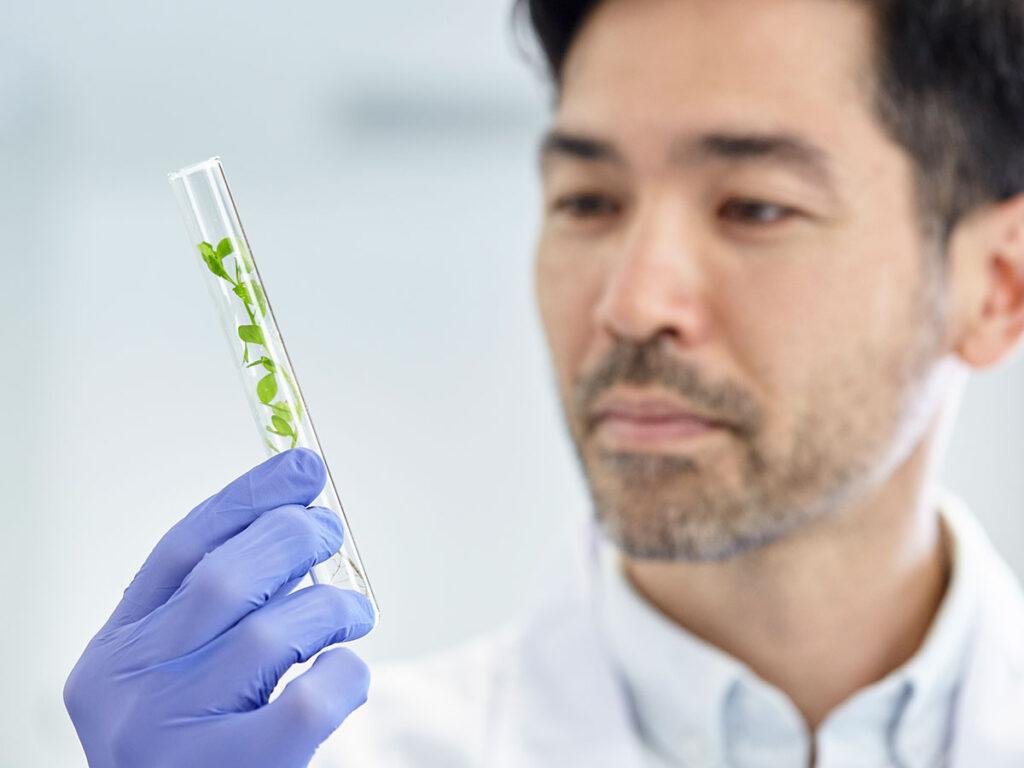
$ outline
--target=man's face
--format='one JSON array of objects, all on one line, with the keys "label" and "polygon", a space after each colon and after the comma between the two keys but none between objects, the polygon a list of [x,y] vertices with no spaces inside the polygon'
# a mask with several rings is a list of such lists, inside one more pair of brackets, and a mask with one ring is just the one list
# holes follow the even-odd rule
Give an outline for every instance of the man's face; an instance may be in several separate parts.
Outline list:
[{"label": "man's face", "polygon": [[[536,268],[538,300],[570,429],[589,482],[597,515],[618,544],[637,557],[719,559],[759,546],[839,508],[885,479],[918,441],[929,417],[929,372],[944,352],[945,296],[939,257],[920,235],[910,159],[885,134],[871,107],[873,21],[864,3],[818,0],[606,0],[578,34],[565,64],[563,92],[542,161],[545,208]],[[681,412],[694,413],[723,425],[697,432]]]}]

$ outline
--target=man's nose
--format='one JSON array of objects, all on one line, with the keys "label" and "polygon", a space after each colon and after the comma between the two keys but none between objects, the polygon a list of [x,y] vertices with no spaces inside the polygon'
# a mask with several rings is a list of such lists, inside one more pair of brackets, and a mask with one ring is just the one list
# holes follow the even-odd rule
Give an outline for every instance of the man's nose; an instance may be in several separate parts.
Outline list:
[{"label": "man's nose", "polygon": [[606,332],[615,337],[641,342],[661,334],[673,335],[678,343],[689,345],[699,342],[707,332],[706,286],[703,239],[696,226],[688,220],[677,200],[653,200],[637,209],[624,234],[621,246],[610,256],[599,300],[595,308],[595,322]]}]

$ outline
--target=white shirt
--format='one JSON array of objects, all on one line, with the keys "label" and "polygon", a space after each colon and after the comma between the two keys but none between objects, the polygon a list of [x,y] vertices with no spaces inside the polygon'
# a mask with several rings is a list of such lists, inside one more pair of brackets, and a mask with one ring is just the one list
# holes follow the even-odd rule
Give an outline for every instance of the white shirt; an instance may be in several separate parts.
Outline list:
[{"label": "white shirt", "polygon": [[808,765],[813,738],[816,768],[935,768],[946,764],[959,685],[969,653],[977,601],[976,564],[970,562],[971,551],[962,546],[955,517],[947,514],[948,499],[940,488],[936,503],[951,545],[952,570],[946,593],[924,641],[914,656],[887,676],[857,692],[833,710],[812,735],[796,707],[782,691],[760,678],[744,663],[690,633],[660,613],[637,593],[622,571],[620,552],[610,544],[602,541],[598,584],[608,646],[624,687],[649,767],[682,766],[745,768],[801,768]]}]

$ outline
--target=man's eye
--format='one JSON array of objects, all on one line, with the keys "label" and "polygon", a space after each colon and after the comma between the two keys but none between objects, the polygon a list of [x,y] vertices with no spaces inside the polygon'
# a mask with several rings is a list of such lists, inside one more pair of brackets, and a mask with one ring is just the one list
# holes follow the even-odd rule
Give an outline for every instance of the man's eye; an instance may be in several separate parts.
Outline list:
[{"label": "man's eye", "polygon": [[796,214],[796,210],[783,205],[750,199],[737,199],[729,201],[722,206],[719,213],[724,219],[740,223],[758,225],[768,225],[780,222]]},{"label": "man's eye", "polygon": [[563,212],[578,218],[591,218],[615,213],[619,209],[616,201],[608,196],[596,193],[584,193],[580,194],[567,195],[557,199],[552,206],[552,210],[556,212]]}]

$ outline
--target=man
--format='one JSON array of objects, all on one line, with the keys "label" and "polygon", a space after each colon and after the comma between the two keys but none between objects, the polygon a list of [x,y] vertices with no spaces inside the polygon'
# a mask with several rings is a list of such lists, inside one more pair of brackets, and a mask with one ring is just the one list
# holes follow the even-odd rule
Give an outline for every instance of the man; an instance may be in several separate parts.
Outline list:
[{"label": "man", "polygon": [[[319,766],[1024,766],[1024,595],[962,503],[934,483],[966,370],[993,365],[1013,351],[1024,325],[1024,9],[1010,0],[600,0],[585,2],[530,1],[528,9],[550,67],[557,96],[553,127],[542,143],[543,221],[537,256],[537,293],[567,420],[592,492],[596,523],[564,585],[526,627],[511,627],[433,658],[375,673],[368,701],[323,745]],[[326,516],[304,510],[322,484],[323,468],[308,453],[276,456],[199,506],[162,540],[70,677],[65,697],[93,766],[195,765],[300,766],[366,695],[366,669],[344,649],[330,650],[268,705],[269,692],[289,664],[368,629],[367,607],[352,594],[329,589],[287,594],[289,580],[337,546],[338,533]]]}]

